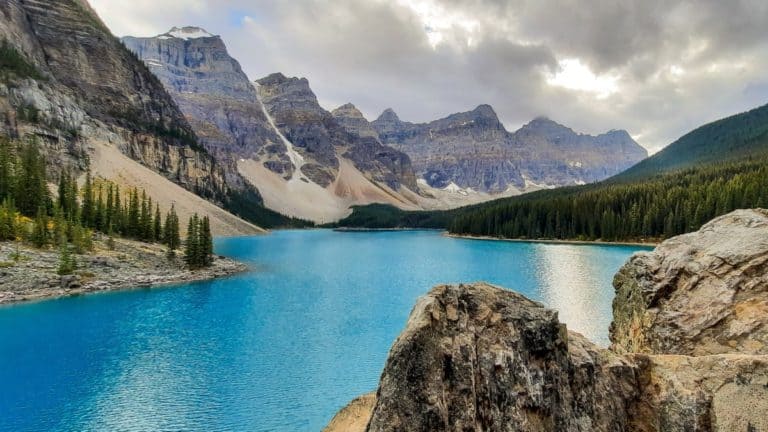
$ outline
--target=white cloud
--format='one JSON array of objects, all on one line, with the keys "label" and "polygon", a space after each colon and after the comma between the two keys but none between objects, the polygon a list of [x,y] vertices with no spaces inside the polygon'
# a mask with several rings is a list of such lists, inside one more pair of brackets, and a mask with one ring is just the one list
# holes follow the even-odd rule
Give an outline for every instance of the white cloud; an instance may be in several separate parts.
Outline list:
[{"label": "white cloud", "polygon": [[768,37],[764,31],[768,16],[768,2],[756,0],[622,0],[596,0],[588,6],[571,0],[291,0],[91,0],[94,7],[116,35],[153,35],[165,32],[173,26],[196,25],[221,36],[246,72],[255,79],[276,71],[308,78],[321,103],[329,109],[346,102],[353,102],[370,118],[388,106],[394,108],[404,120],[425,121],[489,102],[511,130],[538,115],[546,115],[582,132],[597,133],[614,128],[624,128],[653,152],[702,123],[768,102]]},{"label": "white cloud", "polygon": [[563,87],[568,89],[582,91],[594,94],[599,99],[603,99],[620,90],[617,84],[618,77],[605,74],[599,76],[594,73],[578,59],[563,59],[558,62],[559,69],[556,73],[546,72],[546,82],[551,85]]}]

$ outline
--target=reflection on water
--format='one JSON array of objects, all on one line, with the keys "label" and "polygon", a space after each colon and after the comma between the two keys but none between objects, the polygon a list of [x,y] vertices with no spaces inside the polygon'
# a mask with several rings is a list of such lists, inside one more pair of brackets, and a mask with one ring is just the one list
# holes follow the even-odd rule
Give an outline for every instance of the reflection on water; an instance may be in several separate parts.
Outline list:
[{"label": "reflection on water", "polygon": [[0,431],[146,431],[150,430],[263,431],[319,431],[339,408],[358,395],[375,389],[390,346],[403,327],[415,300],[436,284],[484,280],[514,290],[559,310],[562,321],[596,341],[605,343],[611,312],[611,276],[636,248],[518,243],[451,239],[434,232],[340,233],[324,230],[278,232],[264,237],[218,239],[217,252],[248,262],[253,270],[235,277],[180,286],[93,295],[0,308]]},{"label": "reflection on water", "polygon": [[560,321],[566,323],[569,329],[577,331],[596,343],[608,345],[607,331],[612,316],[604,311],[610,311],[613,294],[612,287],[605,281],[610,281],[617,268],[627,259],[624,253],[611,253],[610,248],[601,250],[594,247],[575,245],[536,244],[533,249],[538,276],[541,282],[541,299],[548,306],[558,310]]}]

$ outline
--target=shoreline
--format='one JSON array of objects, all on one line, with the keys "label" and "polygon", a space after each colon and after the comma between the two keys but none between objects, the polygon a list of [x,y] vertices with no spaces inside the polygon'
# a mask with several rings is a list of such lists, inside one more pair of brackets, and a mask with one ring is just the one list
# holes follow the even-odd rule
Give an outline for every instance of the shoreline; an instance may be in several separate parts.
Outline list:
[{"label": "shoreline", "polygon": [[487,236],[476,236],[452,234],[446,231],[443,236],[458,239],[496,241],[510,242],[529,243],[559,244],[570,245],[584,245],[627,246],[631,246],[654,247],[658,246],[661,242],[615,242],[596,240],[592,241],[586,240],[567,240],[545,239],[516,239],[502,238]]},{"label": "shoreline", "polygon": [[[248,265],[229,258],[215,255],[212,267],[196,270],[184,269],[181,252],[174,259],[167,259],[163,246],[122,239],[115,239],[116,247],[112,250],[102,248],[102,240],[95,242],[97,246],[92,254],[74,255],[78,263],[78,269],[71,275],[60,275],[56,274],[58,253],[50,250],[40,250],[12,242],[0,242],[0,308],[20,304],[105,292],[112,292],[161,287],[227,277],[247,271]],[[13,261],[8,257],[17,250],[24,257],[18,261]]]},{"label": "shoreline", "polygon": [[334,231],[339,232],[388,232],[411,231],[446,231],[438,228],[374,228],[352,227],[338,227],[336,228],[330,228]]}]

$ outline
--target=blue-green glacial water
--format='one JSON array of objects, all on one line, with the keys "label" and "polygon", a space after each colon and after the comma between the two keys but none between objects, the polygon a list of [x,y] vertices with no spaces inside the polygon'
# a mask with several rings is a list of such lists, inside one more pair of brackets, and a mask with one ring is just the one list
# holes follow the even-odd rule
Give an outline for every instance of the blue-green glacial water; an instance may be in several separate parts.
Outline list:
[{"label": "blue-green glacial water", "polygon": [[562,321],[599,343],[606,343],[613,294],[612,275],[638,247],[564,245],[463,240],[442,237],[441,233],[424,231],[406,232],[350,233],[317,230],[313,231],[280,231],[268,236],[218,239],[216,252],[247,262],[253,270],[231,278],[178,286],[89,295],[0,308],[0,431],[319,431],[340,407],[356,396],[375,389],[390,345],[402,328],[416,299],[438,283],[484,280],[513,289],[559,310]]}]

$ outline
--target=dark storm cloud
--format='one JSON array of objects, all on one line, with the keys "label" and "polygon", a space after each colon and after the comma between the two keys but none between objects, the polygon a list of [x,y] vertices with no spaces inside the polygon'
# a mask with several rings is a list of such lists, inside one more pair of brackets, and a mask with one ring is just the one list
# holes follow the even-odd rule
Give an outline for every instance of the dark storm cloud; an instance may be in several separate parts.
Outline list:
[{"label": "dark storm cloud", "polygon": [[[310,0],[281,1],[135,0],[128,4],[114,0],[93,0],[94,6],[117,34],[153,35],[179,24],[199,25],[221,36],[249,75],[254,79],[275,71],[308,77],[322,104],[330,109],[350,100],[371,118],[387,107],[393,107],[405,120],[424,121],[489,102],[511,130],[541,113],[581,131],[593,133],[623,127],[654,151],[696,125],[766,102],[768,83],[763,74],[768,66],[768,2],[748,0],[728,1],[599,0],[587,2],[568,0],[474,0],[332,1]],[[562,66],[582,65],[586,73],[577,68],[563,72]]]}]

